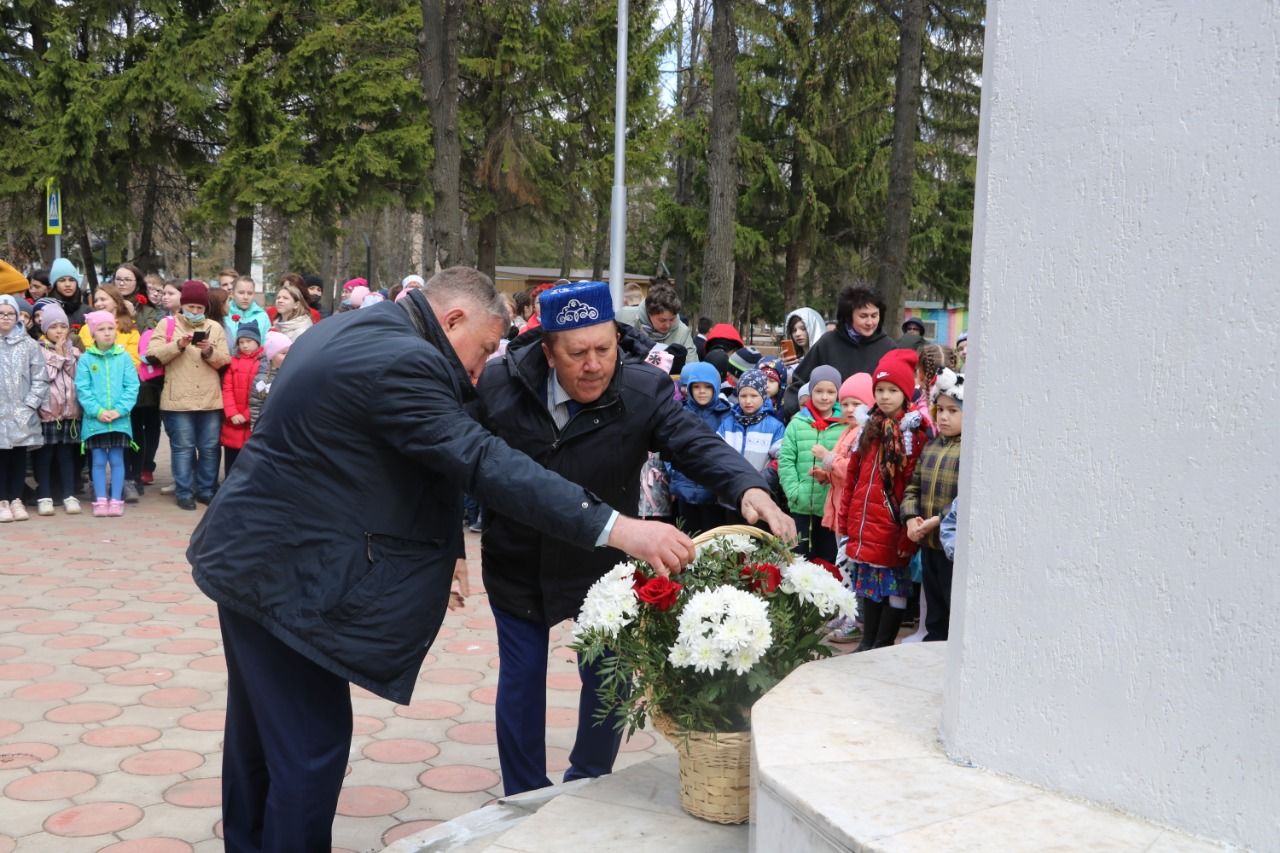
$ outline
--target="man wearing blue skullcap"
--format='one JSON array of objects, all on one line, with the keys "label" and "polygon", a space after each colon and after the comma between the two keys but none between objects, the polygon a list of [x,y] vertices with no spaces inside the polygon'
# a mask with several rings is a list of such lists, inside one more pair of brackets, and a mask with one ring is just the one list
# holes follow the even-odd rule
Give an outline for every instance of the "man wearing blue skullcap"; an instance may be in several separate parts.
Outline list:
[{"label": "man wearing blue skullcap", "polygon": [[[795,525],[772,501],[766,482],[745,459],[673,399],[670,377],[642,361],[651,343],[634,329],[616,322],[607,283],[577,281],[541,293],[541,327],[514,339],[504,357],[488,364],[478,383],[478,420],[513,447],[626,514],[637,512],[640,471],[651,451],[656,451],[752,522],[763,521],[774,533],[794,539]],[[550,627],[577,615],[589,586],[622,559],[622,553],[601,549],[595,552],[566,544],[520,515],[494,512],[487,516],[482,547],[484,579],[497,624],[500,666],[496,715],[499,755],[507,795],[550,785],[545,763],[545,689]],[[582,680],[577,734],[565,780],[609,774],[621,742],[612,719],[596,726],[598,677],[590,667],[579,667]]]}]

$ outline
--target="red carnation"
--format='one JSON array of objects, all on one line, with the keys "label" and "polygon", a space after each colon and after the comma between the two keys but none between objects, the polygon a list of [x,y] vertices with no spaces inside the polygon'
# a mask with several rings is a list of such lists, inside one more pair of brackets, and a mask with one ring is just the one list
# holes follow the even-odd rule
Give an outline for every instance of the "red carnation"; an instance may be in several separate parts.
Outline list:
[{"label": "red carnation", "polygon": [[241,315],[237,314],[233,314],[231,318],[232,320],[237,322],[241,319]]},{"label": "red carnation", "polygon": [[744,566],[741,570],[741,575],[749,580],[753,591],[769,594],[774,592],[780,584],[782,579],[780,567],[770,563],[760,563]]},{"label": "red carnation", "polygon": [[841,572],[834,564],[827,560],[816,557],[811,557],[809,561],[825,570],[835,578],[839,582],[843,582],[843,578]]},{"label": "red carnation", "polygon": [[682,585],[664,577],[654,577],[635,589],[636,596],[643,602],[652,606],[661,611],[666,611],[676,604]]}]

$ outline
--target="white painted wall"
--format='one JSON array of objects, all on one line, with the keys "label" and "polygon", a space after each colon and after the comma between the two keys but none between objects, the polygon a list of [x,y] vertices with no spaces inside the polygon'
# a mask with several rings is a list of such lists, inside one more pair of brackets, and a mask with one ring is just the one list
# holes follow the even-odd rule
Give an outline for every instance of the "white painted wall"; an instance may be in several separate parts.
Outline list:
[{"label": "white painted wall", "polygon": [[1261,849],[1280,850],[1280,233],[1280,3],[1275,1],[989,0],[974,253],[961,529],[943,719],[943,738],[950,755],[1210,837]]}]

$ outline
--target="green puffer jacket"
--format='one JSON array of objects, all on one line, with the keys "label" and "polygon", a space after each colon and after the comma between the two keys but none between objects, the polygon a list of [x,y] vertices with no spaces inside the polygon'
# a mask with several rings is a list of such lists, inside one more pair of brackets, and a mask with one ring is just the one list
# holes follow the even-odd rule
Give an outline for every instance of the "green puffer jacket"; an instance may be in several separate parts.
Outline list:
[{"label": "green puffer jacket", "polygon": [[[825,430],[819,431],[809,410],[805,406],[792,418],[785,431],[778,460],[778,473],[792,513],[822,516],[829,485],[817,482],[808,472],[818,463],[811,451],[817,442],[829,451],[833,449],[847,426],[843,422],[830,424]],[[841,413],[838,403],[831,416],[831,420],[840,419]]]}]

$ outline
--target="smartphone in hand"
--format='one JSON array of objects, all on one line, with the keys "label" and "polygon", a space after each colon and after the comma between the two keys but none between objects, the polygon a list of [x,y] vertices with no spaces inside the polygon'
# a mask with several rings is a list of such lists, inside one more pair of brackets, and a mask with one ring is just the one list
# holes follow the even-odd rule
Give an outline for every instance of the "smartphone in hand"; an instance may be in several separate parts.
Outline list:
[{"label": "smartphone in hand", "polygon": [[204,342],[208,336],[207,329],[193,332],[192,343],[198,345]]},{"label": "smartphone in hand", "polygon": [[782,340],[780,345],[782,357],[787,361],[791,361],[797,359],[797,353],[794,342],[788,338]]}]

